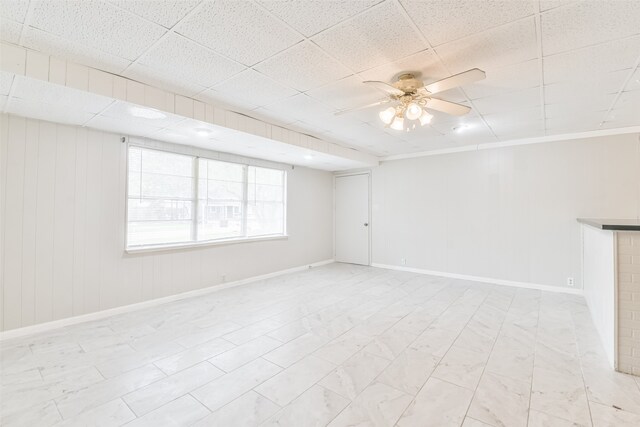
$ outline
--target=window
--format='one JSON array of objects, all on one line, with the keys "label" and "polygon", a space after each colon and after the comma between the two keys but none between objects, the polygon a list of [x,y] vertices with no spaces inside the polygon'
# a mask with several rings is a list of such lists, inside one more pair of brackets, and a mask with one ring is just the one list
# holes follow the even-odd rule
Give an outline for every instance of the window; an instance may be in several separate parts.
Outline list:
[{"label": "window", "polygon": [[129,148],[128,175],[127,248],[131,249],[158,246],[178,246],[226,240],[233,240],[285,235],[286,201],[286,173],[281,170],[238,164],[132,146]]}]

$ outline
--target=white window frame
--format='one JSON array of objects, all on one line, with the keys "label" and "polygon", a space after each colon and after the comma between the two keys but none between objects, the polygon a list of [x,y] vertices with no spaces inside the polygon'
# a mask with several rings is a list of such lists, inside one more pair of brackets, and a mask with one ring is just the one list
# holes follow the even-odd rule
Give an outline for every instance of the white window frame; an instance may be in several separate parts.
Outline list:
[{"label": "white window frame", "polygon": [[[265,166],[252,165],[246,162],[237,162],[225,160],[194,154],[187,154],[162,148],[151,147],[140,144],[127,143],[126,152],[125,203],[125,215],[124,240],[126,253],[134,253],[162,251],[233,244],[249,242],[276,240],[288,240],[287,227],[287,210],[288,200],[287,187],[288,175],[287,170]],[[194,195],[193,208],[191,241],[178,243],[154,244],[132,246],[128,244],[129,235],[128,231],[129,225],[129,168],[130,148],[139,148],[145,150],[152,150],[191,157],[193,159],[194,181],[193,187]],[[226,163],[241,164],[244,168],[243,184],[244,188],[243,201],[242,236],[230,238],[213,239],[198,241],[197,234],[199,207],[199,159],[203,159]],[[257,167],[281,171],[283,175],[283,227],[282,234],[277,234],[253,236],[248,236],[247,226],[248,188],[248,173],[249,167]]]}]

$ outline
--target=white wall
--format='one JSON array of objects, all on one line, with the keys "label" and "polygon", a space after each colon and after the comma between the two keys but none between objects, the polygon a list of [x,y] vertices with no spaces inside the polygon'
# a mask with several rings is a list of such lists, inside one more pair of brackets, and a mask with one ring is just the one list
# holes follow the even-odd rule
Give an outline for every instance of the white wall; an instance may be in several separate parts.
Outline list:
[{"label": "white wall", "polygon": [[579,217],[634,218],[640,215],[640,143],[638,134],[624,135],[528,145],[433,156],[386,162],[373,170],[372,209],[373,263],[401,266],[401,258],[406,258],[406,267],[545,285],[566,286],[567,277],[575,277],[575,287],[581,287],[581,258]]},{"label": "white wall", "polygon": [[126,144],[119,143],[119,135],[1,114],[0,182],[1,186],[0,233],[2,291],[0,295],[0,331],[97,311],[219,284],[224,274],[227,282],[307,264],[332,258],[332,177],[330,173],[297,167],[288,174],[288,240],[256,242],[148,254],[126,255],[124,251],[124,221]]}]

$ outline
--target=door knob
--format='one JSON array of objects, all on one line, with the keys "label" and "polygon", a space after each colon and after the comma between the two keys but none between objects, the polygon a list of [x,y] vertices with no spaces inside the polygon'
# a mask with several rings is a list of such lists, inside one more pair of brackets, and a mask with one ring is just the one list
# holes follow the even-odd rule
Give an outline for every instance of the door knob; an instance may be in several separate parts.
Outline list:
[{"label": "door knob", "polygon": [[368,223],[364,223],[364,225],[366,228],[369,224]]}]

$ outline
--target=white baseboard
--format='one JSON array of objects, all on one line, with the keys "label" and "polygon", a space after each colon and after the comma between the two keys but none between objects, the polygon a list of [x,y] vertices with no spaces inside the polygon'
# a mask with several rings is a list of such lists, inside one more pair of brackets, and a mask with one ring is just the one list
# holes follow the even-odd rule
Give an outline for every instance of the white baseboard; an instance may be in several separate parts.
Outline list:
[{"label": "white baseboard", "polygon": [[0,332],[0,342],[11,339],[35,334],[76,324],[102,319],[107,317],[163,304],[188,298],[218,291],[290,273],[302,271],[309,268],[321,266],[335,262],[333,258],[322,261],[265,274],[235,281],[168,296],[145,301],[86,314],[57,320],[25,327]]},{"label": "white baseboard", "polygon": [[401,266],[372,263],[371,266],[374,267],[394,270],[411,272],[442,277],[452,278],[479,282],[514,287],[540,290],[545,291],[571,294],[578,295],[583,295],[582,289],[576,289],[554,286],[526,282],[522,282],[499,279],[477,276],[459,274]]}]

